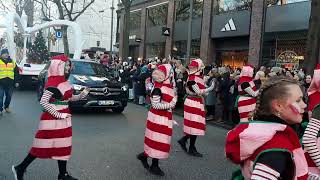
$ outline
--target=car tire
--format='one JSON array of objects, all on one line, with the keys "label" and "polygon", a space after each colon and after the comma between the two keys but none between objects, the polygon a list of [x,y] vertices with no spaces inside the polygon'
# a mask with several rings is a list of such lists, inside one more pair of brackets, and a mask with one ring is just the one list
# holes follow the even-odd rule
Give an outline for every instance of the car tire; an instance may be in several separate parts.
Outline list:
[{"label": "car tire", "polygon": [[116,113],[120,113],[119,114],[123,112],[125,108],[123,107],[117,107],[119,108],[114,108],[113,107],[112,112]]}]

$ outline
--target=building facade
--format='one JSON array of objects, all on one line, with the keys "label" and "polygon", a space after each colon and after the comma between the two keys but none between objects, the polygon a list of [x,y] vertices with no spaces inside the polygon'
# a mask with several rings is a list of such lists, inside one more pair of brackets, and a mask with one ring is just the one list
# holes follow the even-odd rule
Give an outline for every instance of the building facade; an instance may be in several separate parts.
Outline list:
[{"label": "building facade", "polygon": [[[305,51],[311,4],[310,0],[229,0],[193,0],[193,7],[191,53],[191,57],[200,57],[208,64],[215,63],[219,65],[229,65],[233,67],[237,67],[242,66],[243,62],[248,60],[252,64],[256,66],[262,65],[271,66],[285,66],[289,68],[298,68],[300,64],[304,61]],[[135,0],[131,7],[129,32],[130,30],[129,43],[129,55],[134,58],[151,58],[156,57],[163,58],[173,54],[181,59],[186,59],[187,51],[188,27],[190,12],[190,0]],[[120,6],[118,16],[117,40],[119,44],[120,58],[122,54],[121,47],[123,40],[123,31],[121,31],[124,13]],[[163,32],[163,28],[170,29],[170,35],[166,36]]]}]

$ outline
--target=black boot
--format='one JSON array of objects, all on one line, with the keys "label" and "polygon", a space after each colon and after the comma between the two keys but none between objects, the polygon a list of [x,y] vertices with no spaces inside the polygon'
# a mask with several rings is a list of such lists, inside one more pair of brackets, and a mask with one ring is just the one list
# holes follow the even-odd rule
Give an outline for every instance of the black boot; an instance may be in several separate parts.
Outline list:
[{"label": "black boot", "polygon": [[137,159],[140,160],[144,168],[149,169],[150,165],[149,167],[147,156],[143,153],[141,153],[137,155]]},{"label": "black boot", "polygon": [[63,174],[59,174],[58,176],[58,180],[78,180],[78,179],[73,177],[67,173]]},{"label": "black boot", "polygon": [[197,151],[198,150],[194,147],[190,147],[189,150],[188,154],[192,156],[199,157],[203,157],[203,155]]},{"label": "black boot", "polygon": [[184,151],[187,152],[187,149],[186,144],[189,137],[188,135],[187,135],[183,137],[179,140],[178,141],[179,144]]},{"label": "black boot", "polygon": [[162,176],[166,175],[164,173],[160,168],[158,164],[158,162],[159,160],[154,158],[153,160],[152,158],[152,164],[149,170],[150,172],[151,173],[158,176]]},{"label": "black boot", "polygon": [[195,144],[197,137],[196,135],[191,135],[190,138],[190,145],[188,154],[192,156],[199,157],[203,157],[203,155],[197,151],[196,146],[195,148]]},{"label": "black boot", "polygon": [[17,167],[19,166],[12,166],[12,171],[14,175],[15,180],[23,180],[23,176],[25,172],[25,170],[22,170],[24,169]]}]

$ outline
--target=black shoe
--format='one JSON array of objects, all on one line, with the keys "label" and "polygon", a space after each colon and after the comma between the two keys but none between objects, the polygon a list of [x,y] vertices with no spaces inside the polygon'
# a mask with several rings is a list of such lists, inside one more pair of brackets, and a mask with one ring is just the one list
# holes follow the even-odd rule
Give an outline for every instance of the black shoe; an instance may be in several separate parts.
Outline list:
[{"label": "black shoe", "polygon": [[160,166],[151,166],[149,170],[150,172],[151,173],[158,176],[164,176],[165,175],[163,171],[158,167]]},{"label": "black shoe", "polygon": [[13,165],[12,168],[12,170],[15,180],[23,180],[23,176],[25,172],[26,171],[22,170],[19,168]]},{"label": "black shoe", "polygon": [[140,160],[144,168],[149,169],[150,166],[149,166],[147,157],[143,154],[145,153],[141,153],[137,155],[137,159]]},{"label": "black shoe", "polygon": [[184,151],[187,152],[186,141],[184,139],[184,137],[179,140],[178,141],[179,144]]},{"label": "black shoe", "polygon": [[59,173],[58,180],[78,180],[78,179],[73,177],[67,173],[63,174],[65,175],[60,175]]},{"label": "black shoe", "polygon": [[197,151],[195,147],[191,148],[189,148],[189,150],[188,154],[192,156],[199,157],[203,157],[203,155]]}]

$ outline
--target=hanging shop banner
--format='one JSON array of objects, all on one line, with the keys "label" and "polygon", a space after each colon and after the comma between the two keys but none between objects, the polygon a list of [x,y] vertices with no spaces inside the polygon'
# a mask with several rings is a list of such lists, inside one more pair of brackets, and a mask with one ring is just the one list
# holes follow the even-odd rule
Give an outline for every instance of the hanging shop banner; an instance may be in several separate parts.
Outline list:
[{"label": "hanging shop banner", "polygon": [[281,53],[280,53],[276,60],[276,66],[278,67],[282,67],[290,69],[299,69],[299,63],[304,60],[304,56],[299,56],[293,51],[285,51]]}]

